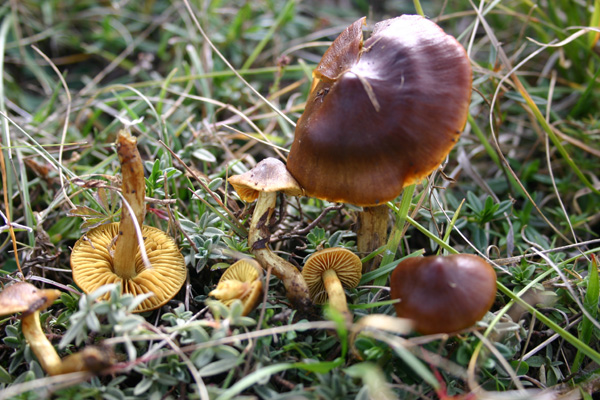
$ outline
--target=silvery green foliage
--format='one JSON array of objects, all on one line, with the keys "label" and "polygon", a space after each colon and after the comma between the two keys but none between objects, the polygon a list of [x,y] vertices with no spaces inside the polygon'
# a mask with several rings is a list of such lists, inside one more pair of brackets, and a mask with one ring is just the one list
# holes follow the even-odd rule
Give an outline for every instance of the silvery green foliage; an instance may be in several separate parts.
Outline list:
[{"label": "silvery green foliage", "polygon": [[[152,295],[152,293],[136,296],[135,297],[129,294],[121,294],[121,289],[119,285],[115,284],[109,284],[101,287],[92,293],[82,295],[79,301],[79,310],[70,317],[71,325],[59,343],[59,347],[63,348],[73,341],[78,345],[87,340],[90,331],[100,333],[114,332],[120,334],[125,334],[137,328],[144,320],[141,316],[132,314],[139,304]],[[97,300],[107,293],[109,293],[109,298],[106,300]],[[105,317],[101,323],[99,316]]]}]

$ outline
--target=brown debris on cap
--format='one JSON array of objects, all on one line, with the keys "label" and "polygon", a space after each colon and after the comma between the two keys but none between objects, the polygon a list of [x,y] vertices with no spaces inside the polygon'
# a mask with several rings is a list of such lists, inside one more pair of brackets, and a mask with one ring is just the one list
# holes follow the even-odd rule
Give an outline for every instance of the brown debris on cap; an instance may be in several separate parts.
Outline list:
[{"label": "brown debris on cap", "polygon": [[302,196],[304,193],[296,180],[291,175],[284,164],[280,160],[270,157],[261,161],[253,168],[243,174],[231,176],[228,180],[243,201],[251,202],[257,199],[260,192],[282,192],[291,196]]},{"label": "brown debris on cap", "polygon": [[315,82],[295,131],[295,136],[288,159],[287,167],[308,196],[365,206],[382,204],[397,197],[405,186],[419,181],[438,167],[456,143],[466,122],[470,100],[472,76],[470,62],[464,49],[459,42],[434,23],[420,16],[406,15],[376,24],[370,38],[362,44],[362,19],[356,22],[336,40],[315,71]]}]

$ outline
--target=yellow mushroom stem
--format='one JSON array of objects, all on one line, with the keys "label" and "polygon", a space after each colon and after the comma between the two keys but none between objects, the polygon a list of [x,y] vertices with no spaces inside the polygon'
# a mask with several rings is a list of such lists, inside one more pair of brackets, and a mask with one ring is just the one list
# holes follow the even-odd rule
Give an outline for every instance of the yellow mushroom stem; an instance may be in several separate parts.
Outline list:
[{"label": "yellow mushroom stem", "polygon": [[328,294],[329,304],[331,307],[344,314],[349,314],[345,292],[340,281],[336,272],[332,269],[327,269],[329,270],[324,271],[322,277],[323,283]]},{"label": "yellow mushroom stem", "polygon": [[109,366],[112,362],[112,352],[105,351],[93,346],[85,348],[78,352],[61,359],[56,350],[42,330],[39,316],[40,312],[36,311],[22,317],[21,324],[23,334],[28,343],[43,369],[52,376],[75,372],[90,371],[98,371]]},{"label": "yellow mushroom stem", "polygon": [[53,346],[42,330],[39,315],[39,311],[36,311],[31,314],[24,316],[21,322],[22,330],[23,334],[44,370],[50,375],[57,375],[61,373],[61,359]]},{"label": "yellow mushroom stem", "polygon": [[282,281],[286,290],[286,295],[296,309],[303,312],[308,312],[312,306],[312,302],[309,295],[308,287],[301,273],[294,265],[278,256],[271,251],[268,246],[268,242],[269,234],[267,225],[271,218],[276,207],[277,192],[265,192],[261,191],[259,194],[249,229],[248,242],[252,252],[256,258],[265,268],[269,266],[272,267],[272,273]]},{"label": "yellow mushroom stem", "polygon": [[113,258],[114,273],[124,279],[130,279],[136,276],[135,261],[139,246],[133,219],[134,217],[141,229],[145,214],[145,182],[143,164],[137,146],[137,139],[127,130],[121,130],[118,135],[116,146],[122,173],[122,194],[133,210],[133,215],[130,214],[128,207],[123,206],[119,226],[119,236],[116,242],[116,247]]},{"label": "yellow mushroom stem", "polygon": [[[356,231],[357,239],[357,248],[363,257],[373,252],[387,242],[387,232],[389,217],[389,209],[386,203],[382,205],[369,207],[363,207],[363,211],[358,214],[358,222]],[[363,264],[363,274],[378,268],[381,258],[375,257],[369,262]]]},{"label": "yellow mushroom stem", "polygon": [[249,293],[252,287],[249,282],[244,282],[236,280],[226,280],[228,281],[219,282],[216,288],[209,293],[209,297],[210,296],[214,297],[220,300],[240,299]]}]

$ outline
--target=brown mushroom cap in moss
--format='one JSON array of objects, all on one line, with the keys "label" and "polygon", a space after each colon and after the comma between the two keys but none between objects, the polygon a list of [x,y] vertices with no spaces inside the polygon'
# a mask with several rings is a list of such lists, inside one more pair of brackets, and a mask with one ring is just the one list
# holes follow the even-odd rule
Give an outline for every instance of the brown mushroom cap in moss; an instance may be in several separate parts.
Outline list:
[{"label": "brown mushroom cap in moss", "polygon": [[362,30],[364,19],[358,20],[336,39],[321,61],[314,73],[315,83],[307,101],[305,109],[297,125],[287,164],[288,169],[309,196],[364,206],[372,206],[384,203],[397,197],[405,186],[419,181],[437,168],[456,143],[466,122],[470,100],[472,74],[469,60],[464,49],[456,39],[444,33],[438,25],[420,16],[404,15],[375,24],[371,37],[362,43]]},{"label": "brown mushroom cap in moss", "polygon": [[494,303],[496,292],[496,274],[492,266],[480,257],[469,254],[457,254],[445,256],[413,257],[401,261],[391,275],[391,298],[401,300],[394,304],[398,317],[413,319],[416,331],[423,334],[446,333],[458,331],[469,327],[482,318]]},{"label": "brown mushroom cap in moss", "polygon": [[250,202],[257,200],[260,192],[282,192],[291,196],[299,196],[303,195],[303,191],[295,180],[290,174],[284,163],[275,158],[269,157],[261,161],[252,169],[242,174],[231,176],[228,180],[243,201]]},{"label": "brown mushroom cap in moss", "polygon": [[347,249],[337,247],[324,249],[316,252],[308,258],[302,270],[302,274],[309,288],[310,295],[315,304],[324,304],[329,298],[329,304],[338,311],[347,313],[348,311],[344,288],[353,288],[357,286],[362,275],[362,264],[359,257]]},{"label": "brown mushroom cap in moss", "polygon": [[114,238],[118,235],[119,223],[113,223],[93,229],[75,243],[71,257],[71,265],[75,282],[84,292],[91,293],[103,285],[114,283],[120,284],[123,293],[138,295],[152,292],[154,296],[144,300],[136,310],[138,312],[153,310],[163,305],[177,294],[185,281],[187,272],[184,259],[173,239],[161,230],[150,226],[142,226],[145,249],[152,268],[147,268],[144,264],[139,249],[134,263],[131,267],[135,272],[131,278],[124,278],[114,273],[112,250],[114,250]]},{"label": "brown mushroom cap in moss", "polygon": [[248,315],[260,302],[263,294],[261,278],[263,274],[262,269],[258,262],[252,259],[242,259],[229,266],[222,276],[216,288],[208,294],[212,296],[228,306],[237,299],[241,300],[243,305],[242,315]]}]

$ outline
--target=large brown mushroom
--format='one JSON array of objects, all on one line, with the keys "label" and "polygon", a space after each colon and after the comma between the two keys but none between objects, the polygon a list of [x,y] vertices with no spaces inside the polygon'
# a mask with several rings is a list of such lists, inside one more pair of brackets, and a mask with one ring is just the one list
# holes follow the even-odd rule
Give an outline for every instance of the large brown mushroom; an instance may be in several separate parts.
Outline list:
[{"label": "large brown mushroom", "polygon": [[[471,92],[471,67],[466,52],[459,42],[431,21],[417,15],[402,15],[376,24],[370,37],[363,43],[362,27],[365,23],[364,17],[350,25],[332,44],[313,73],[314,81],[305,109],[297,125],[287,164],[288,169],[309,196],[367,207],[378,206],[396,198],[405,186],[418,182],[437,168],[456,143],[466,122]],[[358,232],[359,251],[372,251],[381,244],[377,241],[372,244],[371,237],[376,236],[385,241],[388,213],[386,209],[377,212],[360,214],[359,226],[365,233]]]},{"label": "large brown mushroom", "polygon": [[273,158],[266,158],[258,163],[255,167],[243,174],[232,176],[228,179],[242,200],[247,201],[257,200],[251,221],[248,236],[248,244],[256,258],[264,268],[272,267],[273,274],[282,281],[286,289],[286,295],[296,309],[307,312],[312,304],[306,283],[300,272],[294,265],[280,257],[271,251],[268,244],[270,234],[268,226],[276,207],[277,193],[281,192],[287,195],[296,196],[302,195],[303,191],[281,161]]},{"label": "large brown mushroom", "polygon": [[[131,212],[125,203],[123,207],[120,222],[101,226],[90,231],[75,243],[71,256],[71,265],[75,282],[84,292],[91,293],[104,284],[119,283],[123,293],[138,295],[152,292],[153,296],[143,301],[135,311],[139,312],[157,309],[175,296],[185,281],[187,272],[184,259],[173,239],[159,229],[143,225],[145,213],[145,181],[142,161],[137,146],[137,140],[128,130],[121,130],[117,140],[117,151],[121,165],[122,175],[122,195],[131,208]],[[141,229],[147,260],[143,259],[139,246],[135,220]]]},{"label": "large brown mushroom", "polygon": [[52,289],[38,289],[32,284],[25,282],[19,282],[6,287],[0,294],[0,316],[21,313],[21,328],[24,336],[43,369],[50,375],[57,375],[75,372],[88,371],[97,372],[109,366],[112,361],[112,353],[107,350],[92,346],[88,346],[79,352],[70,355],[61,360],[56,350],[42,330],[39,316],[40,312],[50,306],[60,295],[60,291]]},{"label": "large brown mushroom", "polygon": [[391,275],[391,298],[400,300],[395,306],[398,317],[413,319],[416,332],[426,334],[455,332],[469,327],[481,319],[492,306],[496,296],[496,275],[493,267],[480,257],[469,254],[457,254],[445,256],[413,257],[400,262]]}]

